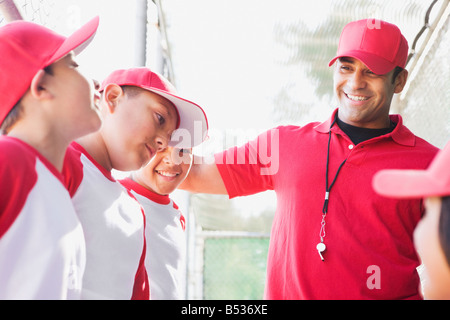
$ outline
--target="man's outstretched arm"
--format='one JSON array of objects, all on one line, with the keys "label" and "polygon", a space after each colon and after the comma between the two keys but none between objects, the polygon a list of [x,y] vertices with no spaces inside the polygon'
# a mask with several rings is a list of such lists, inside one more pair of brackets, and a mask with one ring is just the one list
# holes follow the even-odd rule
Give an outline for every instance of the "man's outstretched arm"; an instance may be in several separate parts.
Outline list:
[{"label": "man's outstretched arm", "polygon": [[222,194],[228,194],[221,176],[217,167],[215,163],[211,163],[211,161],[206,161],[206,159],[202,157],[194,155],[193,163],[190,171],[184,182],[178,188],[195,193]]}]

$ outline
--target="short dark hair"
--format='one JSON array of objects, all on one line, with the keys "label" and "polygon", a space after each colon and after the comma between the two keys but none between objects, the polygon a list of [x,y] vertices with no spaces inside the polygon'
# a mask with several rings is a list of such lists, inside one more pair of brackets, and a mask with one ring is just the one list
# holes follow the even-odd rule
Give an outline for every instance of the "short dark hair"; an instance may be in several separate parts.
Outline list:
[{"label": "short dark hair", "polygon": [[119,87],[121,87],[123,91],[127,96],[132,98],[135,97],[141,93],[143,89],[139,87],[130,85],[123,85]]},{"label": "short dark hair", "polygon": [[440,199],[442,199],[441,214],[440,212],[439,225],[438,229],[439,231],[439,240],[447,261],[447,263],[450,267],[450,196],[445,196]]},{"label": "short dark hair", "polygon": [[392,83],[394,83],[396,78],[404,69],[404,68],[397,66],[394,69],[394,71],[392,79]]},{"label": "short dark hair", "polygon": [[9,112],[3,121],[0,126],[0,134],[2,135],[6,135],[14,124],[19,120],[22,114],[22,110],[23,110],[21,103],[21,101],[19,101]]}]

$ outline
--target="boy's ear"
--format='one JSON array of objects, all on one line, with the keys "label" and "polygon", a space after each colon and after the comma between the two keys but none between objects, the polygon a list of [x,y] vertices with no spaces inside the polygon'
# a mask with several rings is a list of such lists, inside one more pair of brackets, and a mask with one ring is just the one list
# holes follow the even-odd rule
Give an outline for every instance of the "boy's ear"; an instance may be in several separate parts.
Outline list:
[{"label": "boy's ear", "polygon": [[39,99],[45,99],[52,98],[53,96],[46,88],[45,80],[47,76],[46,72],[43,70],[39,70],[33,78],[31,82],[30,88],[30,92],[34,98]]},{"label": "boy's ear", "polygon": [[113,113],[119,100],[124,94],[123,90],[119,85],[115,84],[108,84],[104,89],[103,94],[103,98],[110,112]]}]

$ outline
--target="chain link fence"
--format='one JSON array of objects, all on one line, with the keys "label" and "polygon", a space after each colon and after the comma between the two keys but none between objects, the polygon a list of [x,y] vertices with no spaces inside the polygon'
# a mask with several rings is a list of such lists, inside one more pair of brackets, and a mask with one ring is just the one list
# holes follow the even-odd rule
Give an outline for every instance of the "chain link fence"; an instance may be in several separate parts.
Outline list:
[{"label": "chain link fence", "polygon": [[0,22],[0,26],[12,20],[22,19],[44,25],[52,29],[56,26],[53,21],[55,21],[55,17],[59,16],[55,2],[55,0],[0,0]]},{"label": "chain link fence", "polygon": [[435,31],[435,37],[429,41],[422,58],[416,65],[415,70],[410,74],[409,85],[401,96],[396,105],[396,110],[403,115],[405,123],[414,133],[441,148],[450,140],[450,61],[449,57],[450,49],[450,17],[448,8],[442,19],[441,23]]}]

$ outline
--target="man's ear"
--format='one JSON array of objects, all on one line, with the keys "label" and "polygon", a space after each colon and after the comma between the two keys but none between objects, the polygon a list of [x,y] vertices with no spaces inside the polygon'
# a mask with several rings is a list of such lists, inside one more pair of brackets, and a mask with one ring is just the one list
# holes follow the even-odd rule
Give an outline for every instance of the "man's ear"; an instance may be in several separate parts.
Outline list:
[{"label": "man's ear", "polygon": [[104,101],[106,104],[110,113],[113,113],[115,110],[120,98],[124,95],[124,91],[123,90],[119,85],[115,84],[108,84],[104,89],[103,93],[103,97]]},{"label": "man's ear", "polygon": [[394,89],[394,93],[400,93],[403,89],[406,83],[408,76],[408,71],[405,69],[403,69],[397,76],[394,82],[395,87]]},{"label": "man's ear", "polygon": [[47,90],[45,81],[47,76],[48,76],[46,72],[43,70],[39,70],[33,78],[31,82],[30,88],[30,92],[33,97],[37,99],[48,99],[53,97],[53,95]]}]

